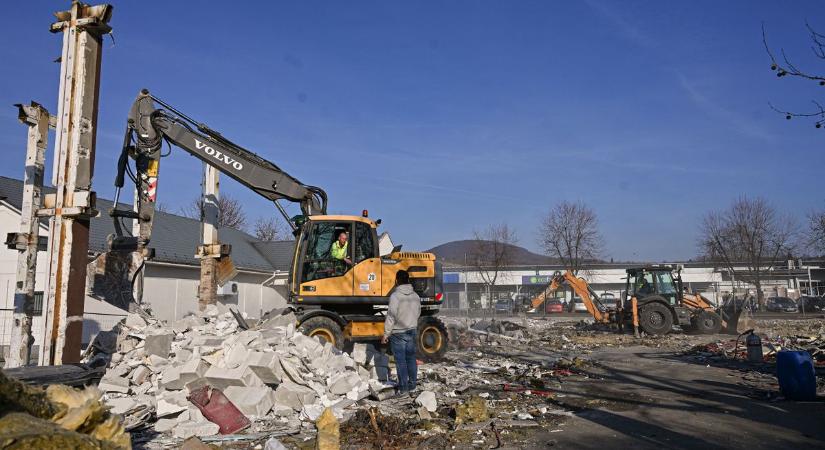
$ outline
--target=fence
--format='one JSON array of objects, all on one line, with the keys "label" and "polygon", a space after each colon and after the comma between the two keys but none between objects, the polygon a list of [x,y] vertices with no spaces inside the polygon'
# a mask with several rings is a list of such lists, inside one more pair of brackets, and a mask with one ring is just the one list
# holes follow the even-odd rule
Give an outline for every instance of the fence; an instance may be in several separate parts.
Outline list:
[{"label": "fence", "polygon": [[546,316],[551,317],[560,313],[572,312],[571,295],[563,290],[558,291],[558,305],[555,309],[551,308],[546,308],[544,304],[540,305],[535,312],[528,312],[532,309],[531,300],[536,293],[518,293],[505,289],[489,292],[483,287],[457,291],[447,291],[440,309],[441,314],[452,317],[483,318],[511,317],[520,316],[542,317]]},{"label": "fence", "polygon": [[[8,359],[10,352],[10,346],[14,325],[13,308],[0,308],[0,361],[0,367],[3,367],[5,359]],[[29,364],[36,364],[38,360],[40,345],[33,345],[31,354]]]}]

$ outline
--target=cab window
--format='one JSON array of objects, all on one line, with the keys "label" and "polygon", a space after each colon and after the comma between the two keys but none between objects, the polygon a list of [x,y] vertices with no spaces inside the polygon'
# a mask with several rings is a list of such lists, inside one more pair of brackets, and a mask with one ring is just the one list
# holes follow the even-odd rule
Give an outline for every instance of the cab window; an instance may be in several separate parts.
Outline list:
[{"label": "cab window", "polygon": [[645,272],[644,274],[636,273],[634,283],[632,287],[634,295],[639,296],[643,296],[648,295],[654,292],[654,286],[653,275],[649,272]]},{"label": "cab window", "polygon": [[354,263],[357,264],[366,259],[377,257],[376,256],[374,237],[372,228],[368,224],[361,222],[355,222],[355,258]]},{"label": "cab window", "polygon": [[[351,267],[343,261],[332,257],[332,246],[336,243],[339,233],[344,232],[349,234],[351,227],[349,223],[324,222],[312,223],[303,260],[303,273],[302,282],[344,275]],[[346,249],[345,258],[351,258],[352,252],[352,246],[348,239]]]},{"label": "cab window", "polygon": [[659,293],[663,295],[672,294],[676,293],[676,288],[672,276],[671,272],[657,272],[657,288]]}]

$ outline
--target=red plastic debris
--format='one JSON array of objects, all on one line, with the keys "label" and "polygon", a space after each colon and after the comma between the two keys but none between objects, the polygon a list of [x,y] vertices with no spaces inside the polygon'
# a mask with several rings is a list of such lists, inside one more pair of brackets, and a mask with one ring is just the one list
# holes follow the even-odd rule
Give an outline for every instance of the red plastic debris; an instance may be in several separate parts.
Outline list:
[{"label": "red plastic debris", "polygon": [[503,390],[506,391],[522,393],[528,391],[532,394],[548,397],[553,397],[553,393],[549,391],[531,388],[519,385],[511,384],[503,384]]},{"label": "red plastic debris", "polygon": [[218,425],[220,434],[233,434],[248,427],[252,424],[247,417],[225,396],[221,390],[213,388],[207,385],[191,392],[188,397],[189,401],[198,407],[206,419]]}]

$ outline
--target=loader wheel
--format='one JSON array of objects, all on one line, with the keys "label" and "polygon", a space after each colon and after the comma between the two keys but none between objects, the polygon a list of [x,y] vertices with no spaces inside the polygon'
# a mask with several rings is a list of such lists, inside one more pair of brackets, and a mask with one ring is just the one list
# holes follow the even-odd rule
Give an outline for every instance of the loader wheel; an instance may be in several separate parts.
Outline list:
[{"label": "loader wheel", "polygon": [[342,349],[344,342],[343,331],[339,324],[330,318],[322,316],[312,317],[301,323],[298,329],[301,333],[310,337],[316,337],[320,338],[322,342],[329,342],[338,349]]},{"label": "loader wheel", "polygon": [[431,316],[422,316],[419,320],[417,330],[417,354],[418,358],[426,362],[435,362],[442,359],[447,350],[448,342],[448,334],[445,326],[438,318]]},{"label": "loader wheel", "polygon": [[653,335],[664,335],[671,331],[673,324],[673,318],[670,309],[663,304],[658,302],[651,302],[639,307],[639,323],[640,327],[645,333]]},{"label": "loader wheel", "polygon": [[691,320],[693,328],[696,332],[703,334],[715,334],[719,333],[722,327],[722,321],[720,316],[714,312],[705,310],[694,316]]}]

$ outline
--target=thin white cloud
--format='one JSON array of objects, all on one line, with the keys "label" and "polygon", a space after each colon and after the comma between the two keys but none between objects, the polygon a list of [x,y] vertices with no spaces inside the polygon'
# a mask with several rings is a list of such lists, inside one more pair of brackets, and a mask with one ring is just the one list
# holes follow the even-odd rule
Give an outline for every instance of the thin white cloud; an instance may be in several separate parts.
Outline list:
[{"label": "thin white cloud", "polygon": [[751,120],[718,104],[702,91],[681,72],[677,72],[676,74],[680,87],[685,91],[692,102],[710,116],[723,121],[732,127],[731,129],[745,136],[758,139],[767,140],[773,140],[774,136],[757,125]]},{"label": "thin white cloud", "polygon": [[[584,0],[587,5],[610,21],[626,38],[641,46],[650,48],[655,47],[656,41],[640,30],[637,26],[626,19],[618,12],[601,1],[593,0]],[[624,4],[622,3],[613,3],[616,4]]]}]

